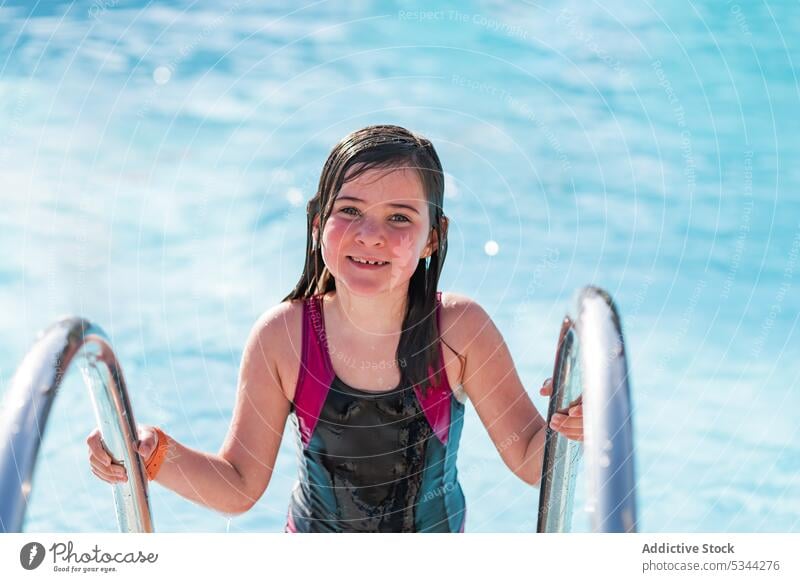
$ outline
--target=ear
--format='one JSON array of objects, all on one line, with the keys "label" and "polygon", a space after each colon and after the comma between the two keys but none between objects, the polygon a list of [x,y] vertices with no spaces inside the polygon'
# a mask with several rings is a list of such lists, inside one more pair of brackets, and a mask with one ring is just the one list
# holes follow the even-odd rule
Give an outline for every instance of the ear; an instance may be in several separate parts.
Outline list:
[{"label": "ear", "polygon": [[[425,247],[422,254],[421,259],[428,258],[439,249],[439,240],[437,231],[432,227],[430,232],[429,241]],[[448,220],[446,216],[442,216],[442,228],[443,236],[447,236]]]}]

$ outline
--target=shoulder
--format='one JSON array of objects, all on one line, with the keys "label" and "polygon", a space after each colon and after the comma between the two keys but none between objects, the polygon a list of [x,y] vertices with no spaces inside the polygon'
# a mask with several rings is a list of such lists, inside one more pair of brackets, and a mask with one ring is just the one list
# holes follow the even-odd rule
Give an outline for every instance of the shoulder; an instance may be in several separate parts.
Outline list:
[{"label": "shoulder", "polygon": [[302,316],[303,301],[299,300],[293,301],[284,301],[270,308],[262,313],[256,321],[251,330],[251,338],[263,337],[267,336],[271,339],[279,339],[286,334],[283,332],[293,329],[300,320]]},{"label": "shoulder", "polygon": [[447,319],[452,323],[457,325],[486,323],[492,320],[484,308],[475,300],[465,295],[459,293],[443,291],[441,297],[442,316]]},{"label": "shoulder", "polygon": [[259,376],[264,374],[275,375],[286,398],[290,401],[293,393],[287,389],[294,384],[290,381],[293,373],[296,377],[302,342],[302,326],[303,300],[283,301],[268,309],[261,314],[252,326],[243,351],[241,367],[241,373]]},{"label": "shoulder", "polygon": [[462,308],[473,305],[478,305],[475,300],[466,295],[450,291],[441,291],[441,297],[442,307],[447,309]]},{"label": "shoulder", "polygon": [[463,294],[443,291],[441,297],[441,333],[446,342],[452,346],[459,353],[466,354],[469,350],[471,344],[488,329],[495,328],[491,318],[484,308],[475,300]]},{"label": "shoulder", "polygon": [[261,314],[251,328],[245,348],[244,356],[253,355],[258,355],[268,360],[270,364],[276,368],[280,368],[281,363],[287,358],[287,350],[293,347],[295,350],[299,349],[303,306],[303,300],[282,302],[268,309]]}]

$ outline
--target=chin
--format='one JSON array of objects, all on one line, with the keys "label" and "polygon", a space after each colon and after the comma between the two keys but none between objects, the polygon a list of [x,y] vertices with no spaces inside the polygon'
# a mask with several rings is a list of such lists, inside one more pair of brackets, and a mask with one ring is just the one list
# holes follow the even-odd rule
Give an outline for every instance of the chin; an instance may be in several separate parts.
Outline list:
[{"label": "chin", "polygon": [[341,285],[347,289],[353,295],[364,297],[369,297],[396,292],[400,288],[407,290],[409,281],[404,281],[401,285],[396,284],[392,285],[389,281],[383,281],[371,283],[367,283],[359,281],[348,281],[340,278],[336,278],[337,286]]}]

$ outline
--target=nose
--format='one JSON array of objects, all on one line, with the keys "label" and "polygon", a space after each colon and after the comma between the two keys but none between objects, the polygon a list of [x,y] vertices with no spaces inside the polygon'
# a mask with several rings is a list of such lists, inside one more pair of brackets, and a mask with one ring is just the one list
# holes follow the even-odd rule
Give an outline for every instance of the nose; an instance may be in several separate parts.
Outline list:
[{"label": "nose", "polygon": [[372,220],[364,219],[358,225],[355,238],[358,243],[371,247],[374,246],[382,246],[385,242],[385,237],[381,226]]}]

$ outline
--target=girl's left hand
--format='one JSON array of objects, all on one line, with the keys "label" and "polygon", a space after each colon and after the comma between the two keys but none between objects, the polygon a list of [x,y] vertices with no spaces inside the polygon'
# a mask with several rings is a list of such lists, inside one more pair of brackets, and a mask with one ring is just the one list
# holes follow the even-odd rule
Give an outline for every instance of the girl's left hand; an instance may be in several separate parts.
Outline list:
[{"label": "girl's left hand", "polygon": [[[553,414],[550,424],[550,428],[560,433],[570,440],[583,441],[584,437],[583,425],[582,402],[582,395],[581,395],[565,409],[560,410]],[[548,396],[552,394],[552,378],[548,378],[543,384],[539,391],[542,396]]]}]

